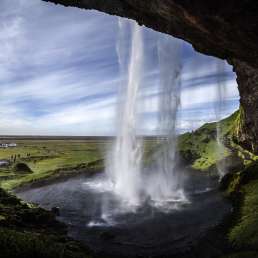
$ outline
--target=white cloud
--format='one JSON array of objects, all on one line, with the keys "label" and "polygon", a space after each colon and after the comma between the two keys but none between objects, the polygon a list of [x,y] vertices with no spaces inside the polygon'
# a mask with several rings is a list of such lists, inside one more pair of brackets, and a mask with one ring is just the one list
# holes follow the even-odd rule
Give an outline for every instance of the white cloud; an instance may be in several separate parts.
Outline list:
[{"label": "white cloud", "polygon": [[[116,47],[117,29],[117,18],[93,11],[85,11],[75,8],[65,8],[61,6],[57,6],[37,0],[1,0],[0,5],[1,10],[0,19],[0,27],[1,31],[0,40],[1,47],[0,58],[0,134],[60,134],[64,135],[109,134],[115,132],[115,109],[117,88],[121,82],[117,61]],[[187,55],[184,59],[184,67],[182,73],[183,86],[181,103],[184,116],[179,124],[180,129],[196,127],[196,125],[211,119],[212,115],[200,116],[193,110],[201,107],[205,108],[210,103],[217,101],[216,82],[212,76],[217,74],[216,60],[193,52],[190,47],[185,45]],[[156,130],[159,92],[159,78],[158,63],[156,51],[156,41],[163,35],[145,28],[144,30],[146,63],[142,93],[144,103],[140,105],[142,122],[139,130],[151,134]],[[239,97],[233,75],[232,79],[227,82],[227,99],[235,100]],[[226,66],[227,73],[231,70],[230,66]],[[192,117],[184,115],[192,113]]]}]

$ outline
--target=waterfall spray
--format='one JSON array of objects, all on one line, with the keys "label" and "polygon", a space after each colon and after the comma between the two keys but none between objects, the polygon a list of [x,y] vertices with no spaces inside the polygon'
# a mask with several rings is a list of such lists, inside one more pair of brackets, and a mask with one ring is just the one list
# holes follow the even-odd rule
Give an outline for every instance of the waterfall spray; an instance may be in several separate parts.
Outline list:
[{"label": "waterfall spray", "polygon": [[[216,137],[218,148],[217,146],[217,151],[218,159],[221,159],[224,155],[225,148],[223,143],[221,123],[218,122],[223,118],[222,115],[224,108],[224,104],[226,92],[225,75],[225,61],[219,60],[217,60],[217,85],[216,89],[217,93],[217,102],[215,107],[216,119],[217,122],[216,127]],[[217,169],[219,177],[220,178],[222,178],[226,173],[226,169],[223,160],[222,160],[218,162],[217,163]]]},{"label": "waterfall spray", "polygon": [[[121,199],[131,205],[138,205],[140,202],[140,190],[142,150],[141,139],[136,135],[137,105],[137,101],[139,93],[139,88],[141,81],[144,55],[143,44],[142,28],[135,23],[125,20],[119,19],[119,37],[117,45],[117,51],[121,73],[126,73],[126,82],[121,85],[121,89],[119,94],[118,117],[118,133],[112,153],[111,163],[107,170],[108,174],[111,179],[114,186],[114,190]],[[126,66],[126,51],[124,42],[127,33],[126,29],[128,21],[132,30],[132,35],[130,59],[129,64]]]},{"label": "waterfall spray", "polygon": [[[122,19],[119,19],[119,37],[117,45],[117,51],[121,74],[126,75],[120,89],[117,114],[118,116],[118,133],[112,151],[107,168],[107,174],[113,185],[113,190],[122,201],[131,207],[133,206],[138,207],[144,200],[150,200],[157,206],[167,207],[174,208],[176,203],[187,201],[183,191],[182,180],[182,173],[176,169],[176,133],[177,115],[180,102],[181,70],[181,42],[163,34],[157,45],[159,61],[160,81],[159,110],[159,130],[162,134],[163,141],[159,149],[154,158],[155,162],[154,169],[145,169],[143,172],[142,163],[142,140],[137,133],[137,110],[139,95],[139,89],[142,79],[144,60],[144,46],[143,42],[142,28],[134,22]],[[131,50],[128,55],[126,43],[128,33],[128,24],[131,30]]]},{"label": "waterfall spray", "polygon": [[168,36],[164,35],[158,42],[158,51],[160,71],[160,86],[159,109],[159,130],[163,138],[161,146],[155,158],[156,160],[156,166],[152,181],[149,187],[149,194],[152,200],[158,204],[169,202],[177,202],[186,201],[182,185],[182,173],[176,169],[176,134],[177,114],[180,103],[181,81],[181,42]]}]

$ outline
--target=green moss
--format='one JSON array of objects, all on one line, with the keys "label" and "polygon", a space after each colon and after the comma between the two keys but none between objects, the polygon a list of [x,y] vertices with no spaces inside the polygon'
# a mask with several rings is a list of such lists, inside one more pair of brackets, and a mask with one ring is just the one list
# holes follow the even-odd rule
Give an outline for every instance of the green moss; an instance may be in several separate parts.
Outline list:
[{"label": "green moss", "polygon": [[[225,188],[227,196],[231,196],[237,192],[239,190],[241,182],[241,174],[239,171],[238,173],[234,173],[227,176],[225,177],[228,177],[228,180],[227,184]],[[226,178],[222,180],[225,180],[223,181],[227,180],[227,178]]]},{"label": "green moss", "polygon": [[50,212],[37,207],[28,205],[9,193],[0,188],[0,258],[7,258],[15,257],[24,258],[32,257],[37,258],[53,258],[51,257],[70,258],[75,257],[77,258],[90,257],[89,252],[78,243],[66,237],[66,229],[64,224],[56,221],[54,214]]},{"label": "green moss", "polygon": [[248,247],[253,249],[257,249],[258,245],[258,219],[257,221],[258,215],[258,180],[254,180],[249,183],[241,188],[244,196],[243,204],[241,205],[239,217],[237,222],[235,226],[231,230],[229,234],[229,239],[233,244],[239,248]]},{"label": "green moss", "polygon": [[52,235],[47,235],[34,233],[26,231],[20,232],[16,230],[4,228],[0,228],[0,242],[1,258],[9,258],[13,257],[26,258],[30,257],[39,258],[57,258],[55,257],[64,258],[83,258],[92,257],[85,253],[88,253],[82,249],[76,242],[76,244],[72,241],[67,241],[60,239],[56,236]]}]

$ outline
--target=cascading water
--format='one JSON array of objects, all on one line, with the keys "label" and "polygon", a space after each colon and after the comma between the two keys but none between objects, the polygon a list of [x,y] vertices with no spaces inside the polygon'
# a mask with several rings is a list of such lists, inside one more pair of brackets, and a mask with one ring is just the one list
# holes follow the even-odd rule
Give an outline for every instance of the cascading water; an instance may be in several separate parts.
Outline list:
[{"label": "cascading water", "polygon": [[161,143],[161,146],[155,157],[156,165],[148,187],[148,193],[153,201],[158,205],[171,202],[173,203],[186,201],[182,185],[182,172],[177,170],[175,166],[176,164],[176,129],[178,108],[180,104],[181,82],[181,42],[163,34],[158,43],[158,51],[160,71],[160,86],[159,109],[159,130],[163,139]]},{"label": "cascading water", "polygon": [[[176,203],[187,201],[182,186],[182,173],[176,169],[176,133],[177,115],[180,102],[181,68],[181,42],[163,34],[157,44],[159,61],[160,81],[159,85],[160,89],[159,102],[159,129],[163,139],[158,152],[154,156],[154,168],[146,169],[142,169],[142,139],[137,134],[137,109],[144,64],[144,42],[141,27],[134,22],[126,20],[119,19],[119,38],[117,46],[117,51],[121,74],[126,78],[120,89],[118,105],[118,132],[116,140],[112,150],[111,156],[108,160],[107,173],[109,179],[112,183],[113,190],[122,201],[128,205],[137,207],[146,200],[151,200],[155,206],[164,207],[174,208]],[[131,29],[131,51],[128,53],[126,42],[128,34],[128,24]]]},{"label": "cascading water", "polygon": [[[217,100],[215,106],[215,111],[216,121],[220,121],[223,117],[222,115],[223,113],[225,102],[226,91],[225,76],[225,61],[219,60],[217,60],[217,88],[216,86]],[[217,150],[217,154],[219,162],[217,162],[217,168],[218,174],[220,179],[227,173],[223,160],[219,160],[224,156],[225,149],[224,144],[223,144],[221,123],[217,123],[216,126],[216,130]]]},{"label": "cascading water", "polygon": [[[141,173],[142,147],[141,139],[136,135],[137,105],[137,101],[139,93],[139,89],[141,82],[144,55],[142,29],[136,22],[130,22],[126,20],[119,19],[119,37],[117,46],[117,50],[121,73],[126,73],[126,82],[121,86],[118,110],[119,117],[118,134],[112,153],[111,163],[107,169],[108,175],[112,181],[115,193],[124,201],[129,204],[137,206],[140,202]],[[127,32],[127,22],[132,29],[132,37],[130,59],[128,66],[126,64],[126,47],[124,43]]]}]

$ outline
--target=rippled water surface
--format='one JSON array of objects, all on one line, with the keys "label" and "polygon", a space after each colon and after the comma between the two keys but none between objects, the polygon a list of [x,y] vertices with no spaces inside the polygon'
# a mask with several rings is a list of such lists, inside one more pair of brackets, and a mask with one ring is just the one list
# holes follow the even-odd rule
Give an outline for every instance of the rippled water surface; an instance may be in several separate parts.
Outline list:
[{"label": "rippled water surface", "polygon": [[112,183],[106,179],[104,174],[100,174],[93,177],[88,177],[82,176],[49,185],[22,191],[17,194],[26,201],[40,204],[44,208],[50,209],[57,206],[60,207],[60,215],[59,219],[67,224],[69,229],[69,235],[83,242],[98,254],[109,255],[113,257],[135,257],[144,256],[155,257],[173,255],[178,249],[187,247],[199,238],[206,231],[220,222],[225,215],[230,211],[230,205],[224,201],[220,194],[216,189],[216,181],[206,176],[195,175],[189,175],[185,186],[188,202],[181,202],[174,200],[158,203],[150,200],[146,200],[139,206],[135,207],[122,202],[112,191]]}]

